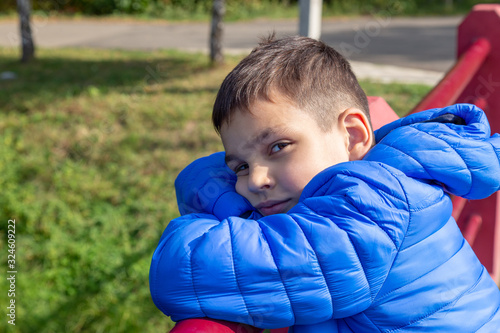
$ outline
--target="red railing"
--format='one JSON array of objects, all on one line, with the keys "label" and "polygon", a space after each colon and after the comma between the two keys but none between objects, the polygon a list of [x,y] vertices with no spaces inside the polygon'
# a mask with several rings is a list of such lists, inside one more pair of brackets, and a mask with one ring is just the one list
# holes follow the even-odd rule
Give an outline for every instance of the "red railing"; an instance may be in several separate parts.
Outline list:
[{"label": "red railing", "polygon": [[458,60],[454,66],[440,82],[410,113],[414,113],[433,108],[443,107],[454,104],[475,75],[484,62],[491,50],[491,43],[485,38],[478,38],[470,47]]},{"label": "red railing", "polygon": [[[462,102],[475,104],[486,112],[493,132],[500,132],[500,44],[498,34],[500,30],[500,4],[482,4],[475,6],[460,25],[458,30],[457,57],[457,62],[439,83],[410,113]],[[459,197],[453,197],[453,215],[462,231],[465,238],[473,248],[476,254],[498,284],[500,275],[500,203],[499,194],[497,193],[487,199],[470,201]]]}]

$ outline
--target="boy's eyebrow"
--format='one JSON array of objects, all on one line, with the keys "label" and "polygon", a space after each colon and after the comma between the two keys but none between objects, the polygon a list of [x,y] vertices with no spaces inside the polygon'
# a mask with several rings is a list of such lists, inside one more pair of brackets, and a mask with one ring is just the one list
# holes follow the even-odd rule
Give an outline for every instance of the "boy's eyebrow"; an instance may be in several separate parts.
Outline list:
[{"label": "boy's eyebrow", "polygon": [[261,131],[256,135],[248,142],[244,145],[244,149],[252,147],[260,143],[270,136],[279,132],[276,128],[272,128],[268,127],[269,128],[266,128]]},{"label": "boy's eyebrow", "polygon": [[236,160],[238,159],[233,155],[230,155],[226,154],[225,157],[225,162],[227,166],[231,161]]},{"label": "boy's eyebrow", "polygon": [[[286,131],[282,128],[276,128],[269,127],[265,128],[256,135],[250,140],[242,146],[242,149],[249,149],[260,143],[269,137],[273,135],[284,133]],[[231,154],[226,154],[225,159],[226,164],[234,160],[238,160],[239,159],[235,156]]]}]

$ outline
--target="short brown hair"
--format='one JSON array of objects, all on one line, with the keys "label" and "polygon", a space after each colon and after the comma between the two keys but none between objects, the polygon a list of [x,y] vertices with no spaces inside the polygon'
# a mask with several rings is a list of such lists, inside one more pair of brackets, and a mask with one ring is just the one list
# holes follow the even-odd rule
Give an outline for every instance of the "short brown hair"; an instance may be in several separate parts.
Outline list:
[{"label": "short brown hair", "polygon": [[355,107],[363,111],[370,120],[366,94],[361,88],[354,74],[348,61],[339,53],[331,47],[320,41],[305,37],[294,36],[275,39],[273,34],[263,41],[229,73],[221,85],[214,104],[212,119],[215,129],[219,133],[224,122],[229,122],[231,116],[235,110],[249,110],[252,103],[259,99],[272,100],[272,94],[276,93],[290,101],[294,105],[312,114],[322,129],[326,130],[334,124],[339,113],[350,107]]}]

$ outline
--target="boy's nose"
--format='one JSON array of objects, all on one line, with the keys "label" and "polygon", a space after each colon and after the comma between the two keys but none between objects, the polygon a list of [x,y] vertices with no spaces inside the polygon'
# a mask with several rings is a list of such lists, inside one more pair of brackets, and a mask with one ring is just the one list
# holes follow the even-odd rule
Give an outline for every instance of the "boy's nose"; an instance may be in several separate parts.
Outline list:
[{"label": "boy's nose", "polygon": [[273,185],[273,181],[270,175],[269,168],[264,166],[255,166],[250,170],[249,177],[249,184],[248,184],[250,192],[259,192],[265,189],[270,189]]}]

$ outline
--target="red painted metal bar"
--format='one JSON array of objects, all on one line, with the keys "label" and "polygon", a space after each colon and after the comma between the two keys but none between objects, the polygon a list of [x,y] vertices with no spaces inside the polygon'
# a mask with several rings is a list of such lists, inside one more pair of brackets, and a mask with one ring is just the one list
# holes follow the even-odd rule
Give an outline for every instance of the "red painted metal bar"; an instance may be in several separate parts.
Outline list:
[{"label": "red painted metal bar", "polygon": [[490,52],[491,48],[490,42],[485,38],[478,38],[471,46],[458,60],[454,66],[431,92],[410,112],[410,114],[429,109],[434,108],[447,106],[456,102],[458,98],[479,69]]},{"label": "red painted metal bar", "polygon": [[452,201],[453,208],[452,211],[452,217],[456,220],[458,220],[464,207],[467,202],[467,199],[461,198],[463,197],[453,196]]},{"label": "red painted metal bar", "polygon": [[278,329],[273,329],[269,331],[272,333],[287,333],[289,329],[290,328],[280,328]]},{"label": "red painted metal bar", "polygon": [[[467,52],[472,44],[480,38],[486,38],[490,43],[490,52],[477,72],[459,97],[456,102],[465,103],[473,103],[484,110],[490,123],[492,133],[500,133],[500,39],[498,35],[500,24],[500,4],[480,4],[475,6],[459,25],[457,33],[457,57],[462,56]],[[471,226],[471,217],[475,214],[480,215],[482,219],[481,227],[477,229],[476,237],[472,247],[477,256],[496,282],[500,285],[500,191],[485,199],[467,201],[457,222],[465,236]]]},{"label": "red painted metal bar", "polygon": [[[262,333],[263,329],[258,328],[248,325],[235,322],[231,322],[207,318],[195,318],[193,319],[189,319],[183,320],[177,323],[170,333],[241,333]],[[288,333],[288,328],[270,329],[270,333]]]},{"label": "red painted metal bar", "polygon": [[472,214],[468,220],[463,233],[464,237],[468,242],[472,247],[478,234],[481,226],[482,224],[482,217],[478,214]]},{"label": "red painted metal bar", "polygon": [[475,105],[479,108],[483,110],[486,110],[488,107],[488,103],[486,99],[482,98],[479,97],[474,100],[473,103]]},{"label": "red painted metal bar", "polygon": [[169,333],[201,333],[199,332],[208,333],[260,333],[264,330],[247,325],[238,323],[212,319],[206,318],[197,318],[195,319],[189,319],[178,322],[174,328]]}]

